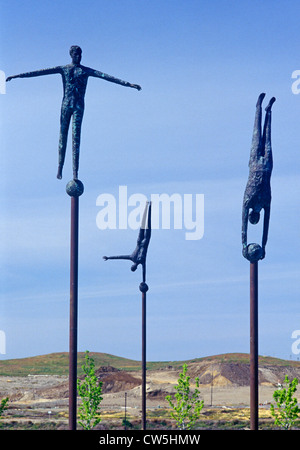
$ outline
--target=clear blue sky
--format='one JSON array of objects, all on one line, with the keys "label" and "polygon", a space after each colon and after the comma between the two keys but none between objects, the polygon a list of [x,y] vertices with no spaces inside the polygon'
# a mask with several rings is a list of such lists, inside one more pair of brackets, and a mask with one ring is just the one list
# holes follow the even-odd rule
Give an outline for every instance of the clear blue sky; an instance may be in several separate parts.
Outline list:
[{"label": "clear blue sky", "polygon": [[[1,45],[0,68],[6,76],[70,63],[69,48],[75,43],[83,48],[82,64],[143,86],[140,92],[93,78],[88,83],[82,133],[79,176],[86,188],[80,202],[79,320],[78,346],[80,351],[98,351],[136,359],[141,359],[141,297],[138,287],[141,280],[141,270],[132,273],[127,261],[103,262],[102,255],[128,253],[135,247],[137,232],[133,230],[98,230],[96,197],[105,192],[117,196],[119,186],[127,186],[128,194],[141,193],[149,197],[153,193],[205,194],[205,230],[203,238],[197,241],[185,241],[185,230],[154,230],[148,251],[147,280],[150,288],[147,297],[147,360],[178,360],[228,352],[249,352],[249,264],[241,255],[241,225],[242,199],[248,175],[248,164],[256,100],[261,91],[266,93],[265,104],[274,95],[272,142],[273,146],[272,203],[270,228],[265,260],[259,262],[259,353],[285,358],[291,357],[292,332],[300,328],[300,247],[299,230],[300,96],[292,93],[292,72],[300,69],[299,34],[300,5],[298,1],[152,0],[18,1],[1,2]],[[45,77],[12,80],[6,87],[6,95],[0,95],[1,113],[1,212],[0,329],[6,333],[6,359],[68,350],[69,320],[69,245],[70,201],[64,187],[72,177],[70,144],[67,151],[63,180],[56,180],[60,106],[62,95],[62,83],[59,74]]]}]

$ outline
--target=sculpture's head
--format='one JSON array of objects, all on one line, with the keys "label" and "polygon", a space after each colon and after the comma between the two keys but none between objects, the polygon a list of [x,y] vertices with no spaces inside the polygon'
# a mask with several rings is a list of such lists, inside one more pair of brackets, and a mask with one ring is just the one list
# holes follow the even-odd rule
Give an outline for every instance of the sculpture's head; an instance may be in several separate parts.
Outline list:
[{"label": "sculpture's head", "polygon": [[250,223],[255,225],[256,224],[259,222],[260,218],[260,212],[253,210],[251,210],[249,214],[249,219]]},{"label": "sculpture's head", "polygon": [[82,55],[82,50],[79,46],[75,45],[71,46],[71,47],[69,52],[72,59],[73,64],[80,64],[81,59]]}]

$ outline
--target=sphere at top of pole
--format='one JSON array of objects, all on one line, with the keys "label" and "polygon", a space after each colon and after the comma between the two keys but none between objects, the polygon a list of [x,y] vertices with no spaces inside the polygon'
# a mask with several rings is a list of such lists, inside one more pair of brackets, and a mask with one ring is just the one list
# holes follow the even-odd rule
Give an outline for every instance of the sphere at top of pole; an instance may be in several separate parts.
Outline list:
[{"label": "sphere at top of pole", "polygon": [[69,181],[66,187],[66,191],[69,196],[74,197],[78,197],[82,195],[84,191],[84,187],[83,183],[79,180],[78,179],[74,179],[70,181]]},{"label": "sphere at top of pole", "polygon": [[255,243],[252,243],[247,246],[247,259],[252,263],[256,262],[263,258],[263,250],[261,246],[259,244]]},{"label": "sphere at top of pole", "polygon": [[149,288],[147,284],[145,282],[141,282],[139,286],[139,290],[143,293],[146,293],[147,292]]}]

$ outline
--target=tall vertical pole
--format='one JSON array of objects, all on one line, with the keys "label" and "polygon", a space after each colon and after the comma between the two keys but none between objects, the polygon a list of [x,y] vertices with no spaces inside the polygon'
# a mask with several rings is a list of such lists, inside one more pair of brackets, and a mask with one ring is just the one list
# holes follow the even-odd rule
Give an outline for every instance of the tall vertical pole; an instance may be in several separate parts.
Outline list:
[{"label": "tall vertical pole", "polygon": [[146,283],[142,282],[139,287],[142,294],[142,429],[146,431],[146,294],[148,287]]},{"label": "tall vertical pole", "polygon": [[71,249],[70,254],[70,323],[69,346],[69,430],[76,430],[77,400],[77,389],[76,385],[77,381],[77,340],[78,306],[78,235],[79,201],[78,197],[71,197],[71,234],[70,245]]},{"label": "tall vertical pole", "polygon": [[73,180],[68,183],[66,190],[71,197],[71,221],[70,244],[70,316],[69,339],[69,430],[76,430],[77,418],[77,349],[78,319],[78,247],[79,213],[79,197],[83,192],[83,184],[78,180]]},{"label": "tall vertical pole", "polygon": [[213,366],[211,369],[211,407],[213,403]]},{"label": "tall vertical pole", "polygon": [[125,392],[125,419],[124,424],[125,426],[124,428],[126,431],[127,427],[127,413],[126,415],[127,411],[127,392]]},{"label": "tall vertical pole", "polygon": [[258,261],[250,262],[250,430],[258,430],[258,356]]},{"label": "tall vertical pole", "polygon": [[144,291],[142,294],[142,429],[146,431],[146,294]]}]

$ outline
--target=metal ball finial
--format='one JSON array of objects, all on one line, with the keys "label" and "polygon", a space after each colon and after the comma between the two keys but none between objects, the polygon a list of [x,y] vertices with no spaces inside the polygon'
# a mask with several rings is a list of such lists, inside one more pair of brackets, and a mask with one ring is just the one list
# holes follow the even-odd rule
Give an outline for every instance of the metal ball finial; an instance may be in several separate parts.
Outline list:
[{"label": "metal ball finial", "polygon": [[146,293],[147,292],[149,288],[147,284],[145,282],[141,282],[139,286],[139,290],[143,293]]},{"label": "metal ball finial", "polygon": [[256,262],[263,258],[263,250],[261,246],[259,244],[255,243],[252,243],[247,246],[247,258],[251,263]]},{"label": "metal ball finial", "polygon": [[83,183],[79,180],[78,179],[74,179],[70,181],[69,181],[66,187],[66,191],[69,196],[74,197],[78,197],[82,195],[84,191],[84,187]]}]

